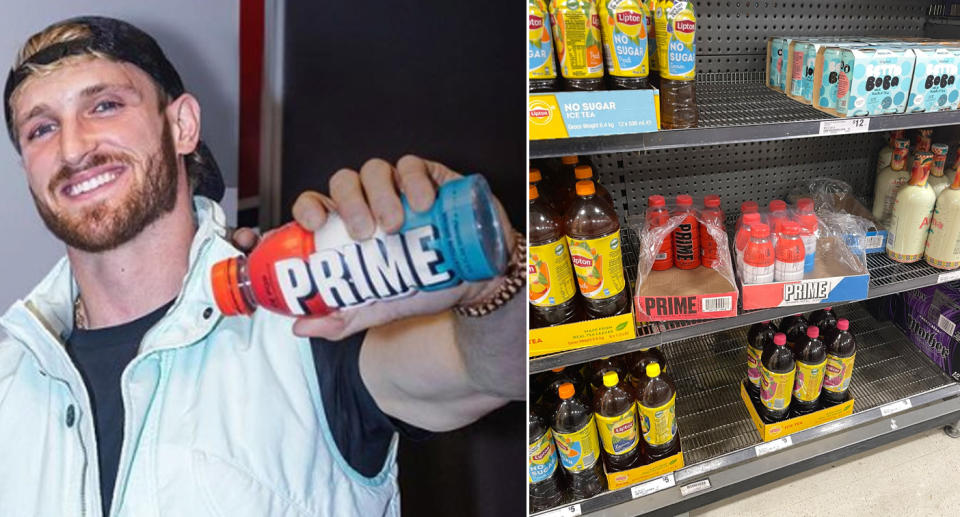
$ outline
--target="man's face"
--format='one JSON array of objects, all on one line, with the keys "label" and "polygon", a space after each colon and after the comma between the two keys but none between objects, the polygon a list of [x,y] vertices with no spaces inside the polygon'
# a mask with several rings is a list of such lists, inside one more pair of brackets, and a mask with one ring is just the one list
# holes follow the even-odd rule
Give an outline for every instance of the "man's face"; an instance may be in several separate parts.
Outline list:
[{"label": "man's face", "polygon": [[134,65],[95,59],[67,65],[47,75],[32,77],[24,82],[12,107],[29,186],[39,212],[47,227],[68,246],[89,252],[101,252],[113,249],[136,237],[144,228],[174,208],[177,196],[178,164],[168,120],[160,107],[156,87],[148,75]]}]

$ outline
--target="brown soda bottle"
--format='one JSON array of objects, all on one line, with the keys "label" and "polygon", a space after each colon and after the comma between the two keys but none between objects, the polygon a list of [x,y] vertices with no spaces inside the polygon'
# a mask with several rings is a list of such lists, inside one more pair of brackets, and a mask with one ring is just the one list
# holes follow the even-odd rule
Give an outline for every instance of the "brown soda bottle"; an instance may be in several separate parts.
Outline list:
[{"label": "brown soda bottle", "polygon": [[532,512],[546,510],[564,503],[563,482],[561,476],[558,457],[551,430],[537,414],[531,410],[528,419],[529,438],[528,449],[528,479],[530,508]]},{"label": "brown soda bottle", "polygon": [[561,218],[550,205],[540,198],[538,188],[532,184],[529,188],[529,214],[528,287],[532,318],[547,325],[555,325],[569,322],[574,319],[576,308],[576,288],[566,238],[563,231]]},{"label": "brown soda bottle", "polygon": [[611,205],[598,196],[593,181],[585,180],[577,182],[577,198],[568,209],[564,220],[569,249],[584,307],[589,317],[598,318],[612,316],[624,312],[630,305],[623,271],[620,226],[617,214]]},{"label": "brown soda bottle", "polygon": [[589,180],[593,181],[596,189],[597,195],[612,206],[615,206],[614,202],[611,195],[607,189],[593,178],[593,172],[591,166],[587,165],[578,165],[574,171],[575,179],[578,181],[585,180]]},{"label": "brown soda bottle", "polygon": [[819,409],[819,401],[827,359],[825,346],[820,338],[820,328],[811,324],[807,329],[806,334],[797,344],[794,354],[796,365],[796,373],[791,406],[792,416],[799,416],[811,413]]},{"label": "brown soda bottle", "polygon": [[796,367],[793,354],[786,346],[786,335],[782,332],[774,335],[773,343],[765,349],[761,357],[761,374],[762,382],[758,414],[765,423],[775,423],[787,418],[790,408],[792,393],[794,387]]},{"label": "brown soda bottle", "polygon": [[571,498],[575,500],[592,497],[606,489],[606,481],[600,460],[600,447],[595,418],[590,406],[574,395],[574,386],[570,382],[559,385],[558,393],[560,402],[550,422],[561,464],[566,471]]},{"label": "brown soda bottle", "polygon": [[763,352],[767,347],[772,345],[774,336],[777,332],[775,326],[769,321],[764,321],[751,326],[747,334],[747,375],[748,381],[746,385],[747,392],[756,405],[760,403],[761,381],[760,362]]},{"label": "brown soda bottle", "polygon": [[857,348],[855,338],[849,330],[849,321],[845,319],[839,319],[835,328],[826,336],[827,356],[826,372],[821,393],[821,402],[824,407],[836,405],[844,402],[848,399],[850,382],[852,378],[855,357]]},{"label": "brown soda bottle", "polygon": [[646,366],[646,378],[640,389],[637,397],[638,415],[645,444],[645,449],[647,462],[653,462],[676,454],[680,449],[678,430],[675,409],[676,389],[674,384],[667,374],[663,373],[658,363],[651,363]]},{"label": "brown soda bottle", "polygon": [[779,327],[779,331],[785,334],[788,348],[792,351],[797,343],[806,333],[809,323],[801,313],[783,318],[780,323]]},{"label": "brown soda bottle", "polygon": [[639,429],[637,418],[636,399],[632,387],[615,371],[607,371],[603,376],[603,385],[595,392],[593,406],[596,417],[600,441],[605,454],[608,471],[613,472],[626,470],[639,466],[642,459]]},{"label": "brown soda bottle", "polygon": [[825,336],[828,330],[835,328],[838,320],[836,315],[832,309],[832,307],[826,307],[826,308],[813,311],[808,319],[809,324],[819,327],[821,336]]},{"label": "brown soda bottle", "polygon": [[666,372],[667,366],[666,359],[663,353],[657,347],[645,348],[627,356],[627,364],[630,377],[630,381],[635,391],[639,393],[640,386],[645,382],[646,376],[646,366],[655,362],[659,364],[663,372]]}]

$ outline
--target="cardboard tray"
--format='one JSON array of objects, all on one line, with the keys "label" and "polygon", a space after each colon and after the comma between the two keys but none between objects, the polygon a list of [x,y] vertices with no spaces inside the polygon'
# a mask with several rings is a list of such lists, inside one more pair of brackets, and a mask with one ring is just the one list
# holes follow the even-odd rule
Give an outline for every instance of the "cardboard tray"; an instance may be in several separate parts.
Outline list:
[{"label": "cardboard tray", "polygon": [[791,418],[772,424],[766,424],[760,417],[746,390],[745,381],[740,383],[740,395],[762,440],[767,442],[840,418],[851,415],[853,410],[854,400],[852,396],[846,401],[838,405],[821,409],[812,413],[798,417]]},{"label": "cardboard tray", "polygon": [[701,265],[697,269],[685,270],[674,268],[663,271],[651,271],[638,288],[634,301],[636,309],[636,318],[637,322],[687,320],[720,318],[737,316],[738,294],[736,287],[715,270]]},{"label": "cardboard tray", "polygon": [[535,140],[654,132],[660,129],[659,91],[653,87],[649,89],[604,91],[563,92],[532,94],[528,98],[528,114],[529,140]]},{"label": "cardboard tray", "polygon": [[682,451],[681,451],[676,454],[649,464],[637,467],[629,470],[616,472],[606,472],[606,466],[604,466],[608,486],[608,490],[615,490],[649,480],[677,470],[685,466]]},{"label": "cardboard tray", "polygon": [[632,309],[624,314],[604,318],[579,321],[566,324],[540,328],[530,329],[529,334],[529,357],[600,345],[636,338],[636,327]]}]

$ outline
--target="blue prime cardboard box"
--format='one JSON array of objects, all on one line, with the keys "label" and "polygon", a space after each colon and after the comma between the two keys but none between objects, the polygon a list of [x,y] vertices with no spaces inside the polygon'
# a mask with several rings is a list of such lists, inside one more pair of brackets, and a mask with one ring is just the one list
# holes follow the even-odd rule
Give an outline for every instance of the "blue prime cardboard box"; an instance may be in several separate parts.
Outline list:
[{"label": "blue prime cardboard box", "polygon": [[843,116],[866,116],[884,114],[903,113],[906,107],[912,79],[915,60],[915,54],[911,49],[897,48],[860,47],[840,49],[840,59],[843,66],[838,77],[837,98],[837,114]]},{"label": "blue prime cardboard box", "polygon": [[956,83],[960,61],[960,49],[945,47],[928,47],[912,47],[916,59],[908,103],[906,109],[908,113],[952,110],[957,109],[960,102],[960,84]]},{"label": "blue prime cardboard box", "polygon": [[652,89],[604,91],[560,92],[530,95],[528,102],[529,139],[534,140],[654,132],[659,129],[659,91]]}]

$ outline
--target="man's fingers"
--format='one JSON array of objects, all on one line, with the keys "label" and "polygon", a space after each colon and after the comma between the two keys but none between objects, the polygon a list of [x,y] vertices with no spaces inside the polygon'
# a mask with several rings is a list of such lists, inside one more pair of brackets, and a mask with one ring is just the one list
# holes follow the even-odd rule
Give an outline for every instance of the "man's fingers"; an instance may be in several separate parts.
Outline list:
[{"label": "man's fingers", "polygon": [[342,169],[331,177],[330,182],[331,197],[336,204],[338,213],[342,218],[351,237],[357,240],[362,240],[371,237],[375,229],[375,222],[364,195],[359,174],[351,169]]},{"label": "man's fingers", "polygon": [[235,245],[242,251],[249,252],[256,246],[259,241],[259,235],[250,228],[243,227],[245,228],[239,228],[233,232],[232,238]]},{"label": "man's fingers", "polygon": [[340,314],[335,313],[327,316],[314,318],[300,318],[295,321],[293,327],[294,334],[300,337],[314,337],[332,340],[339,340],[345,337],[344,332],[346,326],[346,322]]},{"label": "man's fingers", "polygon": [[315,231],[319,229],[326,221],[329,202],[328,198],[316,192],[310,191],[306,191],[299,195],[293,206],[292,213],[295,220],[302,226],[308,230]]},{"label": "man's fingers", "polygon": [[462,175],[452,170],[445,165],[441,163],[429,160],[423,160],[426,165],[428,173],[436,185],[441,185],[449,181],[463,177]]},{"label": "man's fingers", "polygon": [[422,212],[430,209],[435,199],[436,184],[431,178],[426,160],[413,155],[406,155],[397,162],[397,175],[400,188],[413,211]]},{"label": "man's fingers", "polygon": [[366,199],[379,227],[384,231],[389,233],[398,231],[402,225],[404,220],[402,204],[394,182],[394,168],[387,162],[380,159],[370,159],[361,167],[360,178]]}]

